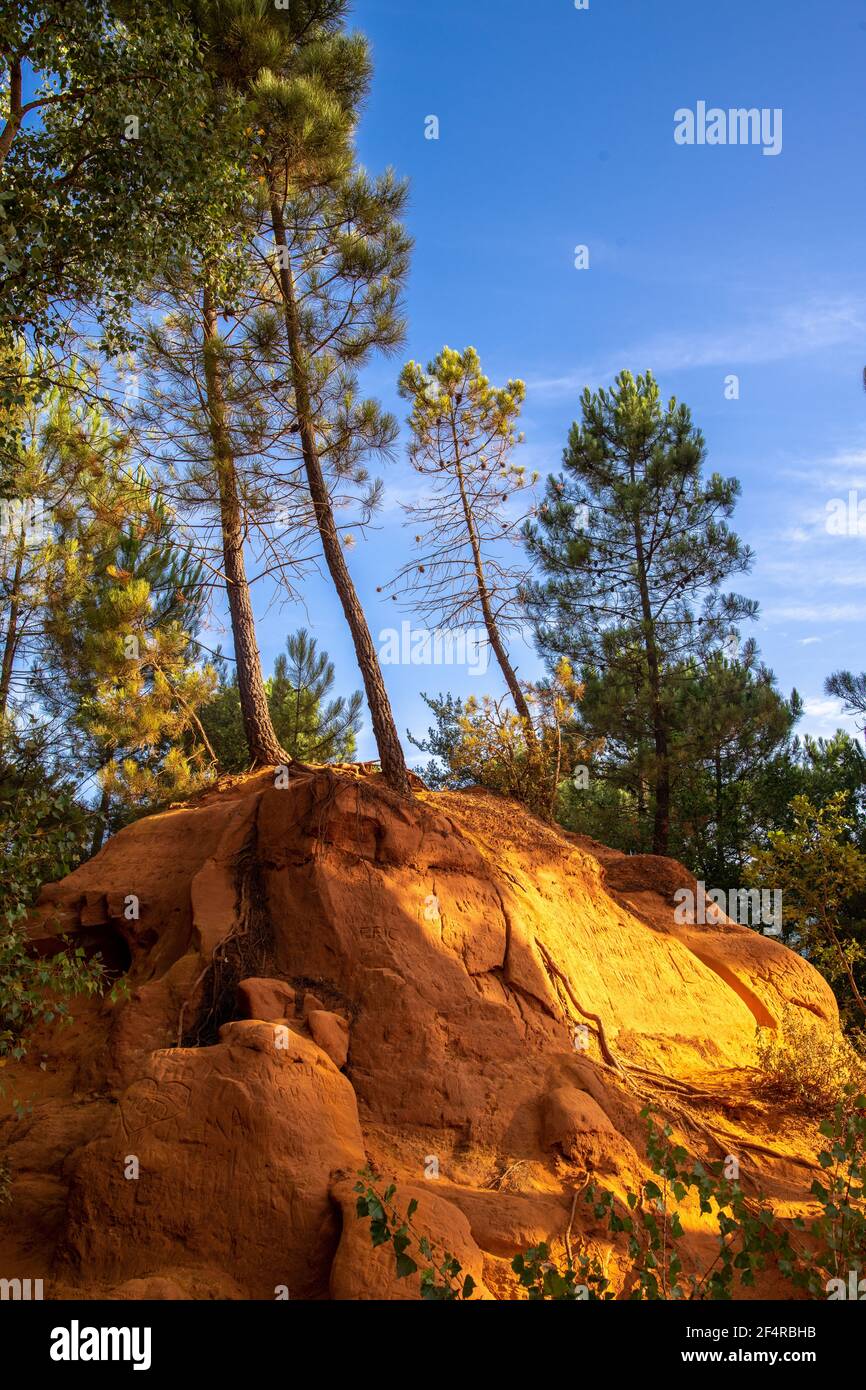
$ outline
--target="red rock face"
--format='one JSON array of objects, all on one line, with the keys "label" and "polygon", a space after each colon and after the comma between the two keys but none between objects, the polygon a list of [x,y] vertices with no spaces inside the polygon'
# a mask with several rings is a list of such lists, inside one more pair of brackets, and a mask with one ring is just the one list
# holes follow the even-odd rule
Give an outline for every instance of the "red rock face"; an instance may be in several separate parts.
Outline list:
[{"label": "red rock face", "polygon": [[[771,1027],[792,1002],[833,1032],[839,1023],[831,991],[809,965],[777,942],[726,921],[685,928],[674,923],[671,893],[694,882],[675,861],[627,858],[544,826],[515,805],[481,792],[394,797],[377,778],[323,770],[278,789],[266,772],[129,827],[65,881],[45,888],[31,928],[40,949],[53,949],[57,930],[76,932],[128,979],[128,997],[76,1006],[73,1028],[40,1035],[17,1080],[31,1111],[0,1129],[15,1185],[0,1246],[0,1275],[44,1278],[47,1296],[298,1298],[417,1297],[417,1277],[396,1283],[387,1251],[372,1255],[367,1227],[353,1216],[353,1182],[366,1161],[398,1185],[398,1202],[421,1196],[416,1224],[455,1252],[485,1297],[518,1297],[509,1259],[540,1239],[559,1249],[569,1230],[604,1241],[573,1209],[573,1192],[590,1175],[621,1192],[644,1173],[641,1110],[648,1100],[704,1133],[719,1153],[737,1152],[763,1190],[795,1203],[809,1189],[812,1134],[791,1122],[782,1140],[750,1082],[756,1022]],[[697,1225],[690,1241],[697,1257],[706,1238]]]}]

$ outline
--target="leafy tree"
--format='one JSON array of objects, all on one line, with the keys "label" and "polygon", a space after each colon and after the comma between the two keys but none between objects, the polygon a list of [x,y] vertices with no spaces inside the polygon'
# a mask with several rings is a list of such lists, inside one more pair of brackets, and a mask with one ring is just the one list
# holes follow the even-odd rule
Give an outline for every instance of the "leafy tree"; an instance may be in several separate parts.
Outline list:
[{"label": "leafy tree", "polygon": [[5,109],[0,119],[0,298],[6,330],[59,339],[71,305],[89,305],[115,337],[123,337],[123,319],[139,287],[170,250],[186,245],[191,235],[221,244],[223,211],[236,199],[238,130],[232,130],[227,109],[219,123],[213,120],[211,79],[199,59],[199,37],[192,18],[195,7],[157,0],[143,6],[123,0],[2,0],[0,18],[4,39],[0,96]]},{"label": "leafy tree", "polygon": [[407,740],[422,751],[432,755],[431,760],[420,772],[421,777],[431,789],[458,789],[478,782],[480,770],[463,767],[458,772],[455,768],[455,751],[461,740],[461,721],[465,714],[464,701],[450,694],[431,697],[422,692],[422,698],[435,717],[435,724],[429,727],[426,739],[418,740],[407,730]]},{"label": "leafy tree", "polygon": [[529,601],[539,647],[552,661],[566,654],[589,686],[591,673],[614,677],[620,688],[629,684],[635,693],[625,713],[636,728],[627,729],[611,704],[606,735],[638,738],[652,755],[653,852],[666,854],[670,837],[672,764],[677,730],[671,674],[693,654],[707,651],[732,632],[732,625],[757,613],[755,603],[719,590],[725,578],[749,568],[752,555],[727,526],[740,488],[735,479],[701,478],[706,446],[686,407],[672,400],[663,408],[655,378],[622,372],[611,391],[583,392],[582,423],[573,424],[564,456],[564,473],[548,480],[545,502],[526,531],[528,547],[546,578],[530,586]]},{"label": "leafy tree", "polygon": [[807,734],[793,739],[757,772],[754,779],[755,812],[754,816],[755,832],[752,838],[765,847],[769,831],[776,829],[792,829],[794,822],[792,804],[797,796],[806,796],[815,806],[824,806],[839,792],[844,796],[850,820],[849,839],[862,850],[866,850],[866,756],[856,739],[840,728],[831,738],[815,738]]},{"label": "leafy tree", "polygon": [[70,780],[54,783],[44,768],[34,767],[23,777],[20,768],[3,760],[0,764],[0,834],[4,871],[0,891],[0,1067],[27,1054],[29,1033],[40,1022],[68,1019],[70,996],[101,992],[107,980],[99,958],[87,960],[82,947],[73,947],[46,958],[33,954],[23,922],[43,882],[57,880],[73,869],[84,856],[90,829],[88,814],[76,800]]},{"label": "leafy tree", "polygon": [[416,471],[431,483],[423,500],[405,505],[409,520],[417,529],[418,557],[403,567],[394,584],[412,594],[416,611],[445,628],[482,622],[517,712],[524,723],[524,739],[534,740],[530,710],[503,641],[503,633],[522,619],[523,570],[503,560],[503,546],[516,539],[522,518],[508,514],[510,501],[528,484],[524,468],[511,462],[510,454],[518,438],[514,427],[526,394],[523,382],[514,380],[496,389],[482,373],[478,353],[471,347],[460,353],[447,347],[424,369],[413,360],[404,367],[399,382],[400,394],[411,403],[409,457]]},{"label": "leafy tree", "polygon": [[551,679],[523,687],[532,736],[527,738],[527,721],[507,707],[504,699],[470,697],[464,702],[452,698],[433,700],[423,697],[438,718],[427,742],[409,739],[425,751],[433,752],[442,762],[430,766],[430,785],[453,787],[477,785],[517,799],[546,821],[552,819],[562,782],[593,751],[583,742],[574,717],[583,692],[566,659],[560,660]]}]

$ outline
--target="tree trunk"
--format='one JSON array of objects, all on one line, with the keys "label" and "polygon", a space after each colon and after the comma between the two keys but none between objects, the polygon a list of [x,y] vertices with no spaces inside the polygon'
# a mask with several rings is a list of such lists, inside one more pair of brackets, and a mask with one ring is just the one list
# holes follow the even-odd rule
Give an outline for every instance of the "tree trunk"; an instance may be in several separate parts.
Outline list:
[{"label": "tree trunk", "polygon": [[218,325],[216,308],[210,286],[205,285],[203,300],[203,349],[209,426],[219,490],[224,569],[237,669],[238,686],[244,731],[253,766],[281,765],[291,761],[281,747],[272,724],[262,673],[249,587],[243,553],[243,531],[236,470],[228,430],[225,397],[218,352]]},{"label": "tree trunk", "polygon": [[653,855],[666,855],[669,847],[670,817],[670,774],[667,729],[661,698],[661,675],[650,602],[642,534],[636,522],[634,528],[639,587],[644,629],[644,639],[653,716],[653,730],[656,761],[653,838]]},{"label": "tree trunk", "polygon": [[408,772],[375,647],[345,559],[318,453],[308,379],[282,208],[275,197],[270,204],[275,245],[280,248],[279,276],[290,356],[301,445],[307,480],[326,563],[349,626],[368,701],[382,771],[388,785],[401,794],[411,795]]},{"label": "tree trunk", "polygon": [[23,567],[23,540],[17,556],[12,592],[10,600],[0,675],[0,718],[5,717],[9,699],[13,669],[19,641],[20,586]]},{"label": "tree trunk", "polygon": [[100,850],[103,844],[110,806],[110,792],[104,787],[101,794],[99,807],[97,813],[97,818],[91,843],[90,852],[90,858],[94,857]]},{"label": "tree trunk", "polygon": [[22,65],[20,57],[11,58],[9,70],[9,115],[0,135],[0,168],[4,165],[20,126],[23,112],[22,103]]},{"label": "tree trunk", "polygon": [[451,426],[459,488],[473,559],[476,582],[481,610],[489,640],[519,716],[524,721],[527,743],[533,745],[537,742],[528,705],[502,641],[490,604],[476,529],[466,494],[452,407]]}]

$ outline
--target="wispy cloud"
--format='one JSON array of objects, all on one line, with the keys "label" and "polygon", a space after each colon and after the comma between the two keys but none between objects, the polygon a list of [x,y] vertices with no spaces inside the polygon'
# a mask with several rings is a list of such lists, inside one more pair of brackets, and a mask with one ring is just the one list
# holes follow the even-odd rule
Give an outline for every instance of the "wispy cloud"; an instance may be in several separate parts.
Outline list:
[{"label": "wispy cloud", "polygon": [[836,720],[842,717],[843,706],[839,700],[829,697],[811,697],[804,700],[804,712],[809,718],[821,720]]},{"label": "wispy cloud", "polygon": [[866,488],[866,448],[853,448],[840,450],[826,459],[814,460],[805,465],[798,464],[780,469],[780,476],[813,485],[820,484],[821,492],[828,495],[832,490],[843,489],[847,493],[848,489]]},{"label": "wispy cloud", "polygon": [[528,390],[544,397],[570,393],[610,380],[626,364],[639,371],[651,368],[655,374],[720,365],[735,370],[738,366],[770,363],[808,354],[862,338],[866,332],[866,301],[863,297],[817,298],[799,306],[790,306],[734,328],[726,327],[716,332],[689,332],[661,334],[623,348],[603,362],[587,363],[559,376],[528,381]]},{"label": "wispy cloud", "polygon": [[866,618],[866,604],[834,603],[819,604],[809,603],[778,605],[768,603],[763,608],[763,616],[769,621],[799,621],[811,623],[832,623],[863,622]]},{"label": "wispy cloud", "polygon": [[859,725],[854,717],[843,712],[843,704],[839,700],[822,695],[804,698],[803,721],[798,727],[798,732],[810,734],[814,737],[832,737],[840,727],[856,737],[859,733]]}]

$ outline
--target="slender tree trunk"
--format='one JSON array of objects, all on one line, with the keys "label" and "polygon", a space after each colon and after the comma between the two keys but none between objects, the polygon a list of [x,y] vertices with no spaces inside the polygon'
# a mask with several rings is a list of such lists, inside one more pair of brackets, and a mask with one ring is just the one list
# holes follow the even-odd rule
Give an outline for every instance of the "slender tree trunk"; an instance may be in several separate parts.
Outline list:
[{"label": "slender tree trunk", "polygon": [[717,748],[715,758],[715,789],[716,811],[716,850],[715,855],[717,872],[721,869],[723,860],[722,833],[723,815],[723,784],[720,752]]},{"label": "slender tree trunk", "polygon": [[19,641],[19,630],[18,626],[21,597],[19,592],[23,567],[23,550],[19,549],[16,561],[12,592],[10,600],[0,675],[0,718],[5,716],[9,699],[13,669]]},{"label": "slender tree trunk", "polygon": [[103,844],[108,814],[110,807],[110,792],[104,787],[101,794],[97,815],[98,816],[94,830],[90,850],[90,858],[94,857],[100,850]]},{"label": "slender tree trunk", "polygon": [[866,1017],[866,1003],[861,994],[854,976],[851,965],[829,917],[824,917],[823,922],[826,931],[830,938],[842,968],[848,979],[854,998]]},{"label": "slender tree trunk", "polygon": [[345,559],[321,465],[315,433],[305,354],[302,342],[284,219],[279,201],[274,197],[270,206],[275,245],[280,249],[279,276],[290,356],[301,445],[307,480],[326,563],[347,620],[364,684],[383,775],[389,786],[401,794],[411,795],[408,772],[375,647]]},{"label": "slender tree trunk", "polygon": [[228,430],[224,388],[219,359],[217,313],[210,285],[205,285],[203,299],[203,349],[209,426],[219,489],[224,568],[234,645],[242,719],[251,760],[254,766],[280,765],[291,761],[281,747],[272,723],[263,679],[243,550],[244,539],[236,470]]},{"label": "slender tree trunk", "polygon": [[524,721],[527,743],[536,744],[536,737],[528,705],[501,638],[491,606],[484,573],[477,533],[466,493],[454,418],[452,409],[451,427],[460,495],[472,553],[477,588],[482,614],[489,640],[519,716]]},{"label": "slender tree trunk", "polygon": [[15,57],[10,60],[9,73],[10,94],[9,99],[9,115],[0,135],[0,168],[4,164],[20,127],[22,116],[22,65],[19,57]]},{"label": "slender tree trunk", "polygon": [[653,854],[666,856],[669,846],[670,820],[670,772],[667,727],[661,697],[661,671],[654,630],[647,578],[643,539],[639,525],[635,522],[634,529],[638,577],[644,632],[644,639],[653,717],[653,729],[656,760],[654,821],[653,830]]}]

